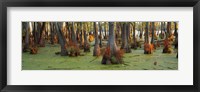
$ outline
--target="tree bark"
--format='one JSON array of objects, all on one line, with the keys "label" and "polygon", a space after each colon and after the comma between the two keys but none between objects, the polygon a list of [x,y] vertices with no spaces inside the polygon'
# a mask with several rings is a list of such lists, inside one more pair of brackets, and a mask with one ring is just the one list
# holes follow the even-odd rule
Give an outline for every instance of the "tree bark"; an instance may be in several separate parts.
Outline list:
[{"label": "tree bark", "polygon": [[171,22],[167,22],[167,37],[171,36]]},{"label": "tree bark", "polygon": [[125,49],[123,50],[127,53],[130,53],[131,51],[131,50],[128,43],[128,31],[130,31],[130,27],[129,29],[130,26],[128,26],[128,23],[124,23],[123,25],[123,29],[122,33],[123,31],[122,38],[122,44],[121,49]]},{"label": "tree bark", "polygon": [[132,47],[133,49],[137,49],[137,44],[135,35],[136,35],[135,27],[136,23],[134,21],[132,26],[133,26],[132,30],[133,28],[133,42]]},{"label": "tree bark", "polygon": [[154,44],[154,34],[155,26],[153,21],[151,26],[152,28],[152,35],[151,44]]},{"label": "tree bark", "polygon": [[146,22],[145,31],[145,43],[148,43],[149,45],[149,37],[148,26],[148,22]]},{"label": "tree bark", "polygon": [[40,29],[40,38],[39,43],[40,47],[45,47],[45,29],[44,31],[45,27],[45,24],[47,23],[43,22],[42,25],[41,24],[39,31]]},{"label": "tree bark", "polygon": [[104,39],[107,39],[107,22],[105,22],[105,32]]},{"label": "tree bark", "polygon": [[38,33],[37,26],[37,22],[33,22],[33,31],[34,41],[34,45],[37,45],[38,41]]},{"label": "tree bark", "polygon": [[61,54],[60,52],[61,56],[65,56],[68,55],[68,51],[66,49],[66,45],[65,47],[66,43],[66,40],[62,38],[65,38],[62,36],[64,36],[61,30],[61,23],[58,23],[54,22],[54,26],[55,25],[58,36],[60,45],[61,45]]},{"label": "tree bark", "polygon": [[175,48],[178,49],[178,37],[177,26],[177,22],[174,22],[175,26],[175,34],[174,32],[175,38]]},{"label": "tree bark", "polygon": [[95,34],[95,44],[93,52],[93,56],[99,56],[100,54],[99,40],[98,37],[98,31],[96,22],[94,22],[94,26]]},{"label": "tree bark", "polygon": [[163,39],[163,22],[161,22],[161,32],[160,36],[162,37],[159,38]]},{"label": "tree bark", "polygon": [[55,36],[54,29],[54,25],[51,21],[50,25],[51,35],[51,44],[54,44],[54,34]]},{"label": "tree bark", "polygon": [[83,29],[84,35],[84,52],[90,52],[90,46],[88,42],[86,29],[87,25],[85,24]]},{"label": "tree bark", "polygon": [[23,50],[23,52],[27,52],[29,48],[29,22],[23,22],[24,24],[23,23],[24,27],[24,28],[26,32],[24,33],[26,33],[25,36],[25,44]]},{"label": "tree bark", "polygon": [[102,46],[102,26],[100,21],[99,23],[99,30],[100,34],[99,39],[100,40],[99,45],[101,49]]},{"label": "tree bark", "polygon": [[72,30],[71,34],[72,40],[73,43],[77,44],[76,35],[75,30],[75,26],[73,21],[72,23]]},{"label": "tree bark", "polygon": [[86,29],[83,28],[84,24],[82,23],[80,23],[80,28],[81,28],[80,32],[81,30],[80,37],[80,41],[81,39],[80,46],[82,48],[84,48],[84,40],[85,42],[84,37],[84,30]]},{"label": "tree bark", "polygon": [[102,59],[102,64],[118,64],[123,63],[121,59],[117,59],[116,54],[118,49],[116,44],[115,41],[115,35],[114,26],[114,22],[109,22],[109,38],[107,46],[107,53],[105,53]]}]

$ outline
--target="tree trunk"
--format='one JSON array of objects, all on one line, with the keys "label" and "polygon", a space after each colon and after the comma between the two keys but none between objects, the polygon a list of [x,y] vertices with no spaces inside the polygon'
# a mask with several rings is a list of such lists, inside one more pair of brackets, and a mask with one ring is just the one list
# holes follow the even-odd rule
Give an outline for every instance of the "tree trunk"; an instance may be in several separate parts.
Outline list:
[{"label": "tree trunk", "polygon": [[34,46],[35,44],[37,47],[38,39],[38,35],[37,22],[34,22],[33,29],[34,42]]},{"label": "tree trunk", "polygon": [[143,23],[141,23],[141,28],[140,35],[140,39],[144,38],[143,37],[143,29],[144,31],[143,27]]},{"label": "tree trunk", "polygon": [[167,22],[167,37],[171,36],[171,22]]},{"label": "tree trunk", "polygon": [[105,32],[104,39],[107,39],[107,23],[105,21]]},{"label": "tree trunk", "polygon": [[131,50],[128,43],[128,31],[130,31],[130,27],[129,29],[130,26],[128,26],[128,23],[124,23],[123,25],[123,29],[122,33],[123,31],[122,38],[122,45],[121,49],[125,49],[123,50],[127,53],[130,53],[131,51]]},{"label": "tree trunk", "polygon": [[61,54],[60,52],[61,56],[65,56],[68,55],[68,51],[66,49],[66,40],[62,38],[65,38],[62,36],[64,36],[61,30],[61,23],[58,23],[54,22],[54,26],[55,25],[58,36],[60,45],[61,45]]},{"label": "tree trunk", "polygon": [[154,44],[154,34],[155,26],[153,21],[151,26],[152,28],[152,33],[151,44]]},{"label": "tree trunk", "polygon": [[135,27],[136,23],[134,21],[132,27],[133,25],[133,43],[131,47],[134,49],[137,49],[137,44],[135,35],[136,35]]},{"label": "tree trunk", "polygon": [[175,48],[178,49],[178,35],[177,28],[177,24],[178,23],[174,22],[175,26],[175,31],[174,36],[175,34]]},{"label": "tree trunk", "polygon": [[25,36],[25,45],[23,49],[23,52],[27,52],[29,48],[29,22],[24,22],[24,28],[26,32],[24,33],[26,33]]},{"label": "tree trunk", "polygon": [[115,42],[115,38],[114,23],[113,22],[109,22],[109,38],[108,42],[107,47],[102,60],[102,64],[119,64],[123,63],[122,58],[117,57],[116,54],[119,49],[117,47]]},{"label": "tree trunk", "polygon": [[160,38],[163,39],[163,22],[161,22],[161,31]]},{"label": "tree trunk", "polygon": [[149,43],[149,29],[148,31],[149,27],[148,29],[149,26],[147,21],[146,23],[146,27],[145,30],[146,28],[145,33],[145,37],[144,50],[144,54],[151,54],[153,51],[153,45]]},{"label": "tree trunk", "polygon": [[84,28],[84,52],[90,52],[90,46],[88,42],[86,31]]},{"label": "tree trunk", "polygon": [[96,22],[94,22],[94,26],[95,34],[95,44],[93,54],[93,56],[99,56],[100,54],[99,40],[98,37],[98,31]]},{"label": "tree trunk", "polygon": [[69,22],[65,23],[67,24],[68,32],[68,39],[70,43],[71,40],[71,30],[70,23]]},{"label": "tree trunk", "polygon": [[40,40],[39,41],[40,47],[45,47],[45,24],[47,23],[43,22],[42,25],[41,24],[39,31],[40,29]]},{"label": "tree trunk", "polygon": [[146,22],[145,31],[145,43],[149,43],[149,37],[148,26],[148,22]]},{"label": "tree trunk", "polygon": [[72,30],[71,34],[72,40],[73,43],[77,44],[76,35],[75,30],[74,26],[75,28],[74,22],[72,22]]},{"label": "tree trunk", "polygon": [[83,48],[84,48],[84,40],[85,42],[84,37],[84,30],[86,29],[83,28],[84,24],[82,22],[80,25],[81,29],[80,32],[81,30],[80,38],[81,42],[80,43],[80,47]]},{"label": "tree trunk", "polygon": [[102,26],[100,21],[99,23],[99,30],[100,34],[99,39],[100,40],[99,45],[101,49],[102,46]]},{"label": "tree trunk", "polygon": [[51,44],[54,44],[54,34],[55,36],[54,29],[54,25],[51,21],[50,25],[51,35]]}]

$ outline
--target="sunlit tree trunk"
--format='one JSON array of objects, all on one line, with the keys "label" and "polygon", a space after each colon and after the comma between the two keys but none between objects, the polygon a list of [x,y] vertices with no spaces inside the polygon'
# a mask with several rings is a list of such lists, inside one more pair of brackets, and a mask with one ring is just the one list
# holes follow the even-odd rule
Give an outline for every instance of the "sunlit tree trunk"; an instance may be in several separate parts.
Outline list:
[{"label": "sunlit tree trunk", "polygon": [[68,31],[68,39],[70,43],[71,40],[71,27],[69,22],[66,22],[67,27]]},{"label": "sunlit tree trunk", "polygon": [[80,37],[80,41],[81,39],[80,46],[82,48],[84,48],[84,40],[85,42],[84,37],[84,29],[85,31],[84,27],[83,29],[84,25],[83,23],[80,23],[80,30],[81,28],[80,32],[81,30]]},{"label": "sunlit tree trunk", "polygon": [[136,35],[135,37],[136,33],[136,30],[135,29],[136,23],[134,21],[132,26],[133,28],[132,27],[133,31],[133,43],[131,47],[135,49],[137,48]]},{"label": "sunlit tree trunk", "polygon": [[72,41],[73,43],[77,44],[76,36],[75,29],[75,25],[73,21],[72,23],[72,29],[71,33]]}]

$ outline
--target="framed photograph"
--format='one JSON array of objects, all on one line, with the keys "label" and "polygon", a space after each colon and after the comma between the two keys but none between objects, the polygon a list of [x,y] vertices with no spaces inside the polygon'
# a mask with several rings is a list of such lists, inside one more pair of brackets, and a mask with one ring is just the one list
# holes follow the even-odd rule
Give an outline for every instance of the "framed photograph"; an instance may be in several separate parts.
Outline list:
[{"label": "framed photograph", "polygon": [[100,90],[105,91],[122,91],[145,92],[149,91],[156,92],[199,92],[199,49],[199,37],[200,33],[198,32],[200,23],[200,4],[199,0],[122,0],[103,0],[99,1],[85,0],[36,0],[32,1],[16,0],[5,0],[0,2],[0,12],[1,16],[0,27],[1,28],[0,35],[0,63],[1,66],[0,71],[0,87],[2,92],[30,92],[35,90],[40,91],[45,91],[49,90],[54,91],[96,91]]}]

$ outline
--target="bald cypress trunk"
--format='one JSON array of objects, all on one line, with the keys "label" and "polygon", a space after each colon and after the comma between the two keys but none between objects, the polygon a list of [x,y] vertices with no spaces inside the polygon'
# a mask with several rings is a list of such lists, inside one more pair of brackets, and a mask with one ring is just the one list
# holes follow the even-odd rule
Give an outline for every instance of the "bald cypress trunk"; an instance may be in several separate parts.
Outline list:
[{"label": "bald cypress trunk", "polygon": [[175,48],[178,49],[178,37],[177,26],[177,22],[173,22],[175,23],[175,33],[174,31],[175,39]]},{"label": "bald cypress trunk", "polygon": [[167,22],[167,39],[170,35],[171,37],[171,22]]},{"label": "bald cypress trunk", "polygon": [[99,22],[99,30],[100,34],[99,39],[100,40],[99,45],[101,49],[102,46],[102,29],[101,22]]},{"label": "bald cypress trunk", "polygon": [[147,21],[146,23],[145,32],[145,37],[144,50],[144,54],[152,54],[153,50],[153,46],[154,45],[150,44],[149,39],[149,29],[148,31],[149,27],[148,29],[149,25]]},{"label": "bald cypress trunk", "polygon": [[123,25],[123,29],[122,33],[123,31],[122,38],[122,44],[121,49],[125,49],[123,50],[127,53],[130,53],[131,51],[131,50],[128,43],[128,31],[131,31],[129,30],[130,28],[129,27],[131,26],[128,26],[128,23],[124,23]]},{"label": "bald cypress trunk", "polygon": [[68,33],[67,37],[68,36],[69,43],[71,40],[71,30],[70,23],[69,22],[65,23],[67,24]]},{"label": "bald cypress trunk", "polygon": [[100,54],[99,40],[98,37],[98,31],[96,22],[94,22],[94,26],[95,34],[95,44],[93,52],[93,56],[99,56]]},{"label": "bald cypress trunk", "polygon": [[116,44],[115,41],[115,35],[114,26],[114,22],[109,22],[109,39],[107,45],[107,47],[102,60],[102,64],[118,64],[123,63],[121,59],[116,59],[119,57],[116,57],[116,54],[119,49],[118,49]]},{"label": "bald cypress trunk", "polygon": [[54,25],[51,21],[50,25],[51,35],[51,44],[54,44],[54,38],[55,34],[54,29]]},{"label": "bald cypress trunk", "polygon": [[23,50],[23,52],[27,52],[29,48],[29,23],[27,22],[23,22],[23,28],[24,28],[26,32],[25,33],[25,44]]},{"label": "bald cypress trunk", "polygon": [[80,43],[80,47],[83,48],[84,48],[84,40],[85,42],[84,37],[84,30],[86,30],[82,27],[84,26],[81,22],[80,25],[81,30],[79,31],[81,31],[80,34],[80,41],[81,39]]},{"label": "bald cypress trunk", "polygon": [[104,35],[104,39],[107,39],[107,28],[106,27],[107,23],[105,21],[105,26]]},{"label": "bald cypress trunk", "polygon": [[72,30],[71,34],[72,40],[73,43],[77,44],[76,35],[75,30],[74,26],[75,28],[74,22],[72,22]]},{"label": "bald cypress trunk", "polygon": [[83,31],[84,29],[83,33],[84,31],[84,52],[90,52],[90,46],[88,42],[86,29],[87,25],[85,24]]},{"label": "bald cypress trunk", "polygon": [[151,44],[154,44],[154,34],[155,26],[153,21],[151,26],[152,28],[152,33]]},{"label": "bald cypress trunk", "polygon": [[61,56],[65,56],[68,55],[68,51],[66,49],[66,40],[62,38],[65,38],[62,36],[64,36],[61,30],[61,23],[56,23],[55,21],[54,25],[55,25],[58,36],[60,45],[61,45],[61,54],[60,52]]},{"label": "bald cypress trunk", "polygon": [[39,43],[40,47],[45,47],[45,28],[46,22],[43,22],[41,25],[39,31],[40,29],[40,38]]},{"label": "bald cypress trunk", "polygon": [[134,49],[137,49],[137,44],[135,35],[136,35],[135,27],[136,23],[134,21],[133,23],[133,29],[132,27],[133,31],[133,43],[131,47]]},{"label": "bald cypress trunk", "polygon": [[38,26],[37,22],[34,22],[33,25],[33,31],[34,41],[34,45],[37,45],[38,41],[38,31],[37,26]]},{"label": "bald cypress trunk", "polygon": [[161,31],[160,38],[163,39],[163,28],[164,30],[163,26],[163,22],[161,22]]},{"label": "bald cypress trunk", "polygon": [[149,43],[149,37],[148,26],[148,22],[146,22],[145,31],[145,43]]}]

